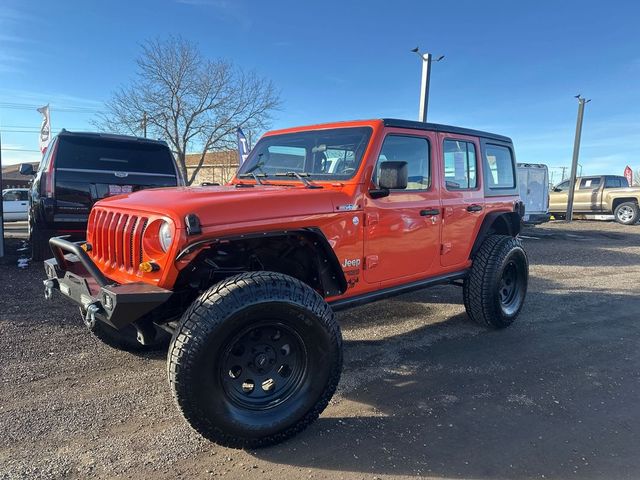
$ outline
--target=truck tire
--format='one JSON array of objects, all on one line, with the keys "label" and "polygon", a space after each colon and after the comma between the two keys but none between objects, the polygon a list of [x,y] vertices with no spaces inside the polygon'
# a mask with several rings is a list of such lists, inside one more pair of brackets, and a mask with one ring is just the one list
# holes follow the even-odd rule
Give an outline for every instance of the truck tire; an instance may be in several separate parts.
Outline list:
[{"label": "truck tire", "polygon": [[174,399],[187,422],[204,437],[219,444],[236,448],[257,448],[279,443],[301,431],[314,421],[325,408],[336,390],[342,367],[342,336],[332,310],[319,294],[307,285],[292,277],[278,273],[261,271],[240,274],[228,278],[205,291],[184,314],[174,334],[168,353],[168,377]]},{"label": "truck tire", "polygon": [[131,324],[120,330],[118,330],[99,320],[92,323],[86,323],[85,316],[82,307],[80,311],[85,324],[91,333],[102,342],[112,348],[119,350],[136,353],[166,350],[171,340],[171,335],[166,331],[156,326],[156,336],[154,340],[151,344],[144,345],[137,341],[137,330]]},{"label": "truck tire", "polygon": [[614,213],[615,220],[619,223],[625,225],[633,225],[637,223],[640,218],[640,209],[637,203],[633,202],[625,202],[620,204],[615,208]]},{"label": "truck tire", "polygon": [[481,325],[496,328],[504,328],[512,324],[520,312],[525,300],[528,282],[528,260],[520,240],[511,236],[497,235],[490,235],[485,240],[474,257],[470,273],[464,282],[463,293],[465,309],[470,318]]},{"label": "truck tire", "polygon": [[32,261],[43,261],[54,256],[49,245],[49,240],[50,236],[48,232],[36,226],[32,226],[30,233],[30,241],[32,252]]}]

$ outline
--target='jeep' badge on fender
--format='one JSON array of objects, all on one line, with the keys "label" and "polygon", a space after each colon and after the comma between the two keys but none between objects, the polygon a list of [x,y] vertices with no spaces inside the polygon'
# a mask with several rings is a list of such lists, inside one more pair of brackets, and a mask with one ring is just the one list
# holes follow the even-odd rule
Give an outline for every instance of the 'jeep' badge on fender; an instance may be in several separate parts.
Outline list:
[{"label": "'jeep' badge on fender", "polygon": [[342,265],[343,268],[352,267],[359,267],[361,262],[362,261],[358,258],[356,259],[345,259]]}]

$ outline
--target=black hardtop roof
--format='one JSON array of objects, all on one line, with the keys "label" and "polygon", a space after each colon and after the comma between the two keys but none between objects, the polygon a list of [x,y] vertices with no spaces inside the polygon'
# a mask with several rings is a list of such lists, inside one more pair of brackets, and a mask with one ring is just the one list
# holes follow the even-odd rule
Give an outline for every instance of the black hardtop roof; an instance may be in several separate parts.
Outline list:
[{"label": "black hardtop roof", "polygon": [[162,140],[158,140],[141,137],[110,133],[90,132],[83,132],[71,131],[64,129],[62,129],[57,136],[62,136],[92,138],[98,138],[108,140],[115,140],[146,143],[152,143],[164,145],[168,143]]},{"label": "black hardtop roof", "polygon": [[482,131],[459,127],[447,125],[432,123],[399,119],[384,118],[382,120],[385,126],[412,129],[434,131],[438,132],[459,134],[486,138],[508,143],[512,143],[512,141],[509,137]]}]

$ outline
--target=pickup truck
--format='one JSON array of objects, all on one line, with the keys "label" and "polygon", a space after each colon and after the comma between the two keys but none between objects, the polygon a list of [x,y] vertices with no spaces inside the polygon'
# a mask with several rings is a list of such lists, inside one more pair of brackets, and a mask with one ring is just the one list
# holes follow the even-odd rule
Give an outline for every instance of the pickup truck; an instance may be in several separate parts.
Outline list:
[{"label": "pickup truck", "polygon": [[[640,187],[629,187],[628,180],[623,176],[603,175],[599,176],[577,177],[575,186],[573,213],[582,214],[614,215],[615,221],[622,224],[629,225],[636,224],[640,218]],[[549,208],[550,213],[556,218],[563,218],[566,213],[567,207],[570,180],[565,180],[554,187],[550,193]]]}]

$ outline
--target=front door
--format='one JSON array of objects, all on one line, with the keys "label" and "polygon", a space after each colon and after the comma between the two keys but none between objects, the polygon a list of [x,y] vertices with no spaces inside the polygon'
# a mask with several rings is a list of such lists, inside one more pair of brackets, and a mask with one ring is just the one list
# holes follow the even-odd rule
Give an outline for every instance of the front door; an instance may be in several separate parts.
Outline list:
[{"label": "front door", "polygon": [[440,261],[441,265],[446,267],[464,264],[468,261],[470,251],[477,232],[484,216],[483,212],[485,204],[479,172],[480,146],[475,138],[462,135],[446,134],[438,134],[442,150],[441,163],[443,167],[442,198],[443,217],[442,238],[442,247]]},{"label": "front door", "polygon": [[436,157],[437,147],[435,134],[428,132],[417,132],[413,130],[392,129],[387,133],[380,150],[373,178],[375,185],[380,163],[384,161],[407,161],[409,178],[406,190],[391,190],[388,196],[376,199],[367,196],[365,203],[365,251],[364,280],[369,283],[390,281],[401,279],[408,281],[428,276],[438,264],[441,217],[440,213],[439,186],[431,180],[438,177],[434,172],[434,163],[431,159]]},{"label": "front door", "polygon": [[580,179],[574,194],[574,206],[572,210],[582,212],[592,212],[601,210],[601,204],[600,204],[602,181],[601,177],[586,177]]}]

